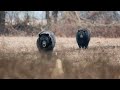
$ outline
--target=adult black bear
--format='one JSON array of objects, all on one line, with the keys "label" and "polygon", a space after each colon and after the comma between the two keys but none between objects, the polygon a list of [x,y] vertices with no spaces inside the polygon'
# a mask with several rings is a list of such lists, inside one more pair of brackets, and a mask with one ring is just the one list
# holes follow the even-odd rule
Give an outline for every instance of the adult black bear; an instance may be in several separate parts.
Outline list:
[{"label": "adult black bear", "polygon": [[55,44],[56,42],[54,33],[50,31],[43,31],[39,33],[39,38],[37,40],[37,46],[39,51],[45,51],[46,52],[53,51],[53,50],[55,46]]},{"label": "adult black bear", "polygon": [[88,46],[90,39],[90,31],[85,28],[81,28],[83,29],[79,29],[76,35],[76,40],[79,47],[80,48],[86,48],[84,49],[88,48]]}]

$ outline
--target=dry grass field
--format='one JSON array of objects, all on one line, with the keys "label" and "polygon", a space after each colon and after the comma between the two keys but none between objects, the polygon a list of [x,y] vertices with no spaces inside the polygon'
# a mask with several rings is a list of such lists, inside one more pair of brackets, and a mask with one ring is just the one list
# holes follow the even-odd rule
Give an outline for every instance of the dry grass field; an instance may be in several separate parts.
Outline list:
[{"label": "dry grass field", "polygon": [[77,45],[76,40],[75,38],[63,38],[57,37],[56,40],[56,45],[53,52],[51,57],[46,56],[48,55],[43,55],[37,51],[36,43],[37,37],[6,37],[2,36],[1,38],[0,36],[0,79],[116,79],[120,78],[120,38],[91,38],[90,45],[89,43],[89,48],[85,50],[83,49],[79,49]]}]

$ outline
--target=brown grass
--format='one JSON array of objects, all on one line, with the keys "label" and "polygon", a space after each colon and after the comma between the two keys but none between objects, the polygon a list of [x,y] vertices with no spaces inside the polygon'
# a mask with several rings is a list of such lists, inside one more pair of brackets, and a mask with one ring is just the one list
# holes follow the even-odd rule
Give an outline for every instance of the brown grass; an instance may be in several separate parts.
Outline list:
[{"label": "brown grass", "polygon": [[[53,52],[51,58],[46,55],[46,56],[39,53],[36,44],[37,37],[6,37],[2,36],[1,38],[0,36],[0,78],[3,79],[48,79],[61,78],[70,79],[68,78],[75,79],[110,79],[116,79],[120,78],[120,53],[119,55],[120,49],[120,38],[91,38],[90,44],[89,45],[89,49],[85,50],[81,49],[78,48],[75,38],[60,38],[58,37],[56,38],[57,42]],[[53,73],[54,72],[58,73],[55,68],[56,68],[56,63],[57,59],[62,61],[62,65],[63,73],[60,75],[54,76]]]}]

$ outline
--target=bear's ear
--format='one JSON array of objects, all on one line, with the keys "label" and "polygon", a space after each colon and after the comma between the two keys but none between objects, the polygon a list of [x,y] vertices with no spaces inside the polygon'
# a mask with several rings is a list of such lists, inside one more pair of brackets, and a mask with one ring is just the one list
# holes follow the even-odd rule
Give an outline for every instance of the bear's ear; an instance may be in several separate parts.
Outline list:
[{"label": "bear's ear", "polygon": [[42,34],[39,34],[39,38],[41,35]]},{"label": "bear's ear", "polygon": [[86,31],[87,30],[83,30],[84,34]]}]

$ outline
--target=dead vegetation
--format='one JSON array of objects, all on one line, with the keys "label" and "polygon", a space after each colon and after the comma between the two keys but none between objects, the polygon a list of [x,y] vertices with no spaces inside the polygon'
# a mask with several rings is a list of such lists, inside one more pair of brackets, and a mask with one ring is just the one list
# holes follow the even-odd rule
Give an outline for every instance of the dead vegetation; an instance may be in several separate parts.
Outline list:
[{"label": "dead vegetation", "polygon": [[[78,49],[77,42],[76,44],[75,38],[61,38],[57,37],[57,43],[51,58],[47,57],[47,55],[43,55],[38,52],[36,45],[36,41],[37,37],[6,37],[2,36],[4,37],[0,37],[0,78],[3,79],[52,79],[56,78],[75,79],[116,79],[120,78],[120,53],[119,55],[120,49],[120,39],[118,38],[92,38],[89,47],[90,48],[86,50],[80,49]],[[59,66],[57,68],[56,64],[57,65]],[[62,66],[61,68],[61,64],[62,62]]]},{"label": "dead vegetation", "polygon": [[[61,37],[74,37],[77,31],[80,27],[84,27],[89,29],[91,32],[92,37],[106,37],[113,38],[120,37],[120,32],[119,27],[120,29],[120,24],[119,20],[116,19],[119,18],[119,15],[114,13],[116,13],[116,11],[84,11],[82,12],[87,13],[81,16],[82,11],[63,11],[61,17],[61,19],[59,16],[57,21],[53,22],[54,20],[55,19],[50,16],[48,19],[48,22],[51,17],[49,29],[50,30],[54,32],[56,36]],[[22,12],[8,12],[8,15],[9,19],[6,19],[5,30],[3,32],[4,35],[8,36],[36,36],[41,30],[41,28],[47,28],[48,24],[47,26],[47,18],[40,22],[40,20],[34,19],[36,18],[31,17],[32,12],[23,12],[25,14],[24,19],[25,20],[21,20],[18,14]],[[13,22],[14,13],[17,18],[16,18],[14,23],[13,24],[12,20]],[[91,19],[87,19],[87,17],[91,17]],[[10,13],[12,13],[13,14],[12,18]],[[46,22],[45,24],[42,24],[42,22]],[[107,24],[103,22],[108,22],[108,24]],[[96,22],[96,18],[97,20],[99,22]],[[39,22],[37,25],[38,20]],[[51,13],[48,11],[47,11],[47,12]],[[85,15],[86,17],[86,18],[84,17]],[[108,18],[109,20],[106,19]],[[10,18],[10,22],[9,20]]]}]

